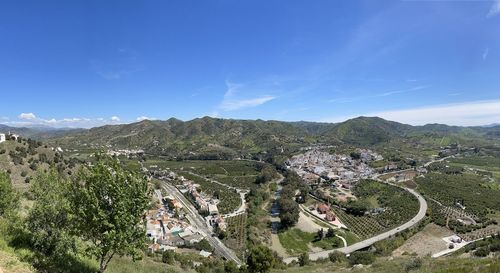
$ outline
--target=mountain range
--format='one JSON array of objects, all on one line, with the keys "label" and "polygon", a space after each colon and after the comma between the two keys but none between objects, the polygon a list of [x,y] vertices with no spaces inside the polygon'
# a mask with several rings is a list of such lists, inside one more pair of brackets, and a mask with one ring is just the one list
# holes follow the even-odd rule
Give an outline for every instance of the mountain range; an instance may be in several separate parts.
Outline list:
[{"label": "mountain range", "polygon": [[277,150],[292,151],[305,146],[319,143],[334,145],[348,145],[362,147],[401,145],[432,145],[437,146],[452,142],[465,144],[479,141],[495,143],[500,139],[500,126],[478,127],[463,127],[438,124],[430,124],[422,126],[414,126],[386,120],[376,117],[359,117],[339,123],[293,122],[254,120],[241,120],[205,117],[184,121],[173,118],[166,120],[146,120],[135,123],[118,125],[109,125],[88,129],[18,128],[0,125],[0,131],[10,131],[28,137],[45,140],[54,145],[64,147],[81,148],[142,149],[152,154],[175,155],[203,155],[229,158],[244,154],[264,153]]}]

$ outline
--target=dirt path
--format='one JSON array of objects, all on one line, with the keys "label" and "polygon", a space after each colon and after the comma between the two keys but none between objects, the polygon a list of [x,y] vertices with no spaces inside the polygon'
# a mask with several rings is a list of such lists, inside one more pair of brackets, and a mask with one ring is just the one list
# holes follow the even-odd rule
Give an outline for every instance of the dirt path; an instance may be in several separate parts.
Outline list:
[{"label": "dirt path", "polygon": [[321,229],[326,229],[315,222],[310,218],[306,216],[303,212],[300,212],[299,214],[299,218],[298,222],[295,227],[305,232],[313,233],[316,232]]},{"label": "dirt path", "polygon": [[276,234],[272,234],[271,237],[271,250],[276,251],[279,256],[283,258],[285,258],[289,257],[286,250],[281,244],[279,238],[280,237]]}]

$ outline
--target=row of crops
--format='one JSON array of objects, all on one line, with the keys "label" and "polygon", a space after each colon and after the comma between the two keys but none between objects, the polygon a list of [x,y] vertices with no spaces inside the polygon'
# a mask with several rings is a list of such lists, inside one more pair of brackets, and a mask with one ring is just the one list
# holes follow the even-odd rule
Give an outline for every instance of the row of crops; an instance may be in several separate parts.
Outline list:
[{"label": "row of crops", "polygon": [[378,223],[374,218],[367,216],[354,216],[345,212],[338,208],[334,207],[333,209],[335,214],[340,220],[346,226],[361,239],[365,239],[371,237],[384,231],[386,229]]},{"label": "row of crops", "polygon": [[225,242],[229,246],[233,249],[242,252],[246,249],[247,229],[247,215],[248,214],[244,213],[233,217],[226,218],[226,222],[227,226]]},{"label": "row of crops", "polygon": [[220,213],[225,214],[230,213],[239,208],[241,204],[241,200],[240,196],[237,192],[219,184],[213,183],[207,180],[191,174],[185,171],[181,171],[177,173],[183,176],[187,179],[191,180],[200,185],[200,190],[220,200],[218,207]]}]

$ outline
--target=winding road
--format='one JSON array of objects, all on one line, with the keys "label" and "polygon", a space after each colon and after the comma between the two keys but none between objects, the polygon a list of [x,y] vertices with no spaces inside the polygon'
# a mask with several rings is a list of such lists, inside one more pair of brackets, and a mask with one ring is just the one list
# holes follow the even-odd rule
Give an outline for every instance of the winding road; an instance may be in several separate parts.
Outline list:
[{"label": "winding road", "polygon": [[[332,250],[310,253],[309,254],[309,258],[314,261],[320,259],[326,259],[331,252],[338,251],[347,254],[369,247],[375,243],[386,239],[412,227],[419,223],[426,215],[427,207],[427,203],[423,197],[417,192],[411,189],[402,187],[396,185],[390,184],[390,185],[402,188],[406,190],[417,198],[419,202],[420,207],[418,213],[412,219],[398,227],[385,232],[370,238],[346,247]],[[298,261],[298,257],[292,257],[282,260],[287,264],[288,264],[294,261]],[[390,183],[382,182],[388,184]]]}]

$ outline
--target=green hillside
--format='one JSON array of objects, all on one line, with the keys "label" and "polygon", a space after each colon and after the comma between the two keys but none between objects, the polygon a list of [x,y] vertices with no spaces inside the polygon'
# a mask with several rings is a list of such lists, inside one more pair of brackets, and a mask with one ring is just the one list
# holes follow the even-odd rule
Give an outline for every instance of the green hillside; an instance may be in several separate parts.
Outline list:
[{"label": "green hillside", "polygon": [[48,137],[48,142],[53,146],[76,149],[80,151],[100,149],[143,149],[149,154],[194,159],[230,159],[238,157],[247,157],[269,153],[286,155],[296,152],[299,148],[319,143],[332,145],[379,148],[386,147],[412,151],[430,149],[434,149],[454,143],[465,145],[493,145],[499,139],[497,135],[498,127],[459,127],[435,124],[422,126],[411,126],[374,117],[359,117],[340,123],[289,122],[254,120],[239,120],[204,117],[184,122],[174,118],[164,121],[151,121],[147,120],[136,123],[120,125],[111,125],[84,130],[69,131]]}]

